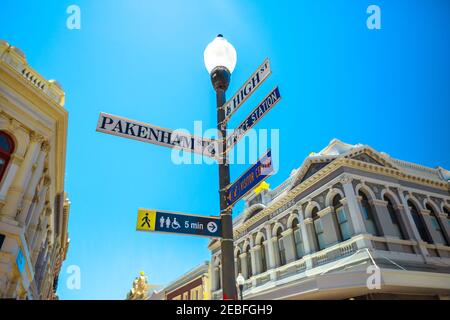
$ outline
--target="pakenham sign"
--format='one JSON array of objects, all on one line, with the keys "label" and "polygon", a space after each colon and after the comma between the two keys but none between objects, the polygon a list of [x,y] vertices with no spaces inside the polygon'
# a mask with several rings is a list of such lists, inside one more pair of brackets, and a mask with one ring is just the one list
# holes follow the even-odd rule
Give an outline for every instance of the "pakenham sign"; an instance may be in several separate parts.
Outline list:
[{"label": "pakenham sign", "polygon": [[100,113],[96,131],[153,144],[182,150],[207,156],[215,159],[215,155],[217,154],[217,141],[209,139],[204,139],[181,132],[163,128],[148,124],[104,113]]},{"label": "pakenham sign", "polygon": [[270,76],[271,72],[270,66],[269,59],[266,59],[263,63],[251,76],[232,98],[227,102],[225,103],[223,107],[225,111],[225,123],[229,120],[232,115],[247,99],[252,93],[256,91],[260,84]]},{"label": "pakenham sign", "polygon": [[278,87],[275,87],[260,103],[259,105],[255,107],[247,117],[233,132],[227,139],[226,143],[227,153],[245,134],[249,130],[281,100],[280,93]]}]

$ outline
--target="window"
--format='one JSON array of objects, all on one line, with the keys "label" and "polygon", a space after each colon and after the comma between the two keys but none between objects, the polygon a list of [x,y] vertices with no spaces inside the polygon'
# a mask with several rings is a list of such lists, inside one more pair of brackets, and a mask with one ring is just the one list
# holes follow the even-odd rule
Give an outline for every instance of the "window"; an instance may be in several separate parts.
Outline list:
[{"label": "window", "polygon": [[9,135],[2,131],[0,131],[0,183],[2,179],[5,172],[11,156],[14,151],[14,144],[12,140]]},{"label": "window", "polygon": [[247,270],[247,278],[248,278],[252,277],[253,273],[252,272],[252,266],[251,259],[250,246],[247,246],[246,251],[245,250],[246,254]]},{"label": "window", "polygon": [[294,242],[294,246],[296,253],[296,259],[299,259],[303,257],[304,253],[303,241],[301,231],[298,225],[298,221],[295,219],[292,224],[293,230]]},{"label": "window", "polygon": [[412,217],[417,228],[420,236],[423,241],[431,243],[430,238],[426,229],[424,221],[422,216],[418,211],[416,207],[411,201],[412,200],[408,200],[407,204],[410,210]]},{"label": "window", "polygon": [[317,207],[313,209],[312,214],[313,221],[315,232],[316,239],[318,250],[321,250],[327,247],[326,246],[325,236],[321,219],[317,214],[318,210]]},{"label": "window", "polygon": [[443,210],[446,215],[447,213],[447,221],[450,226],[450,212],[448,208],[446,207],[445,206]]},{"label": "window", "polygon": [[443,244],[448,245],[448,242],[447,242],[444,234],[442,228],[440,221],[432,207],[428,204],[426,205],[426,209],[430,211],[431,215],[430,213],[431,224],[436,233],[438,238],[439,238],[437,242]]},{"label": "window", "polygon": [[379,233],[374,220],[371,206],[370,205],[367,197],[365,193],[361,191],[359,191],[359,196],[362,198],[361,201],[362,214],[365,221],[365,225],[367,229],[368,233],[372,234],[373,235],[379,235]]},{"label": "window", "polygon": [[262,273],[266,271],[267,271],[267,265],[265,249],[264,240],[265,239],[261,238],[260,247],[261,270],[261,274]]},{"label": "window", "polygon": [[392,223],[397,236],[401,239],[406,239],[405,233],[399,221],[398,214],[394,208],[393,204],[390,198],[385,195],[383,199],[387,202],[387,209],[389,213],[390,217]]},{"label": "window", "polygon": [[338,225],[339,227],[339,231],[342,242],[343,241],[350,239],[352,234],[351,231],[349,223],[348,215],[340,201],[341,199],[340,195],[336,195],[333,200],[333,206],[337,220]]},{"label": "window", "polygon": [[236,276],[240,273],[242,273],[242,270],[240,257],[241,253],[240,250],[238,250],[236,256]]},{"label": "window", "polygon": [[285,265],[286,263],[286,252],[284,244],[284,240],[281,233],[282,233],[282,230],[280,226],[277,231],[277,238],[279,253],[280,265]]}]

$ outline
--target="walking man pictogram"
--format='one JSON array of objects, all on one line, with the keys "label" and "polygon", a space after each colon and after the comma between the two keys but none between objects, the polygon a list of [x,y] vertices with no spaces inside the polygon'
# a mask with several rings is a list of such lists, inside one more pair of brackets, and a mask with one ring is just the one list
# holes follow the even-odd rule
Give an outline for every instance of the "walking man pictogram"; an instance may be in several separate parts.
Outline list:
[{"label": "walking man pictogram", "polygon": [[148,214],[147,212],[143,218],[142,217],[142,222],[141,227],[144,227],[144,225],[147,225],[149,229],[151,228],[150,225],[150,219],[148,218]]}]

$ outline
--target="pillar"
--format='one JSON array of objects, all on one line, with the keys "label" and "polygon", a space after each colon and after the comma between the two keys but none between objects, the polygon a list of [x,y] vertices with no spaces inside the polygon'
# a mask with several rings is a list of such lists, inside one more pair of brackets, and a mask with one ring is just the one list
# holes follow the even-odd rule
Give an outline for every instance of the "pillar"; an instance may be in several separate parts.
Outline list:
[{"label": "pillar", "polygon": [[367,233],[363,219],[361,214],[360,209],[354,190],[353,186],[351,182],[352,181],[351,177],[344,175],[340,181],[343,187],[346,200],[346,204],[347,204],[352,223],[355,234],[361,234]]},{"label": "pillar", "polygon": [[267,248],[268,253],[267,258],[268,269],[272,269],[276,267],[275,254],[275,249],[273,241],[271,235],[271,226],[269,225],[265,227],[267,238],[267,239],[264,243]]},{"label": "pillar", "polygon": [[41,149],[37,159],[36,166],[25,193],[24,197],[21,211],[18,217],[18,221],[23,225],[24,225],[32,202],[35,192],[37,186],[41,178],[44,168],[45,160],[47,156],[50,146],[48,142],[43,142],[41,145]]},{"label": "pillar", "polygon": [[294,229],[290,228],[282,232],[283,240],[282,239],[285,248],[286,258],[286,263],[288,263],[292,262],[296,260],[296,251],[294,245],[293,230]]},{"label": "pillar", "polygon": [[25,192],[25,188],[27,187],[32,167],[36,159],[41,138],[40,136],[35,133],[31,133],[29,145],[25,156],[23,161],[16,175],[7,195],[6,199],[6,203],[2,210],[2,214],[8,217],[13,219],[16,217],[19,207],[19,205]]}]

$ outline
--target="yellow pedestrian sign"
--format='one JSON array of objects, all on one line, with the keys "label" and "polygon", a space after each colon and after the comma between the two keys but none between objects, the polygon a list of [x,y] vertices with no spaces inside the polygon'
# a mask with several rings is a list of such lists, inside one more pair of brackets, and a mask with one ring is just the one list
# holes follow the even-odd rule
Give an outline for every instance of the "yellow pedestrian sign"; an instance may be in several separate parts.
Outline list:
[{"label": "yellow pedestrian sign", "polygon": [[156,211],[154,210],[140,209],[138,211],[138,215],[136,229],[142,231],[153,231],[155,230],[156,218]]}]

